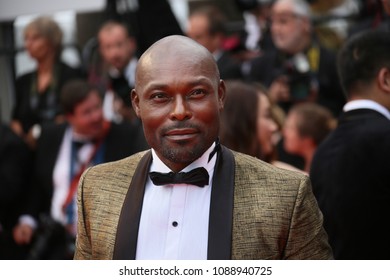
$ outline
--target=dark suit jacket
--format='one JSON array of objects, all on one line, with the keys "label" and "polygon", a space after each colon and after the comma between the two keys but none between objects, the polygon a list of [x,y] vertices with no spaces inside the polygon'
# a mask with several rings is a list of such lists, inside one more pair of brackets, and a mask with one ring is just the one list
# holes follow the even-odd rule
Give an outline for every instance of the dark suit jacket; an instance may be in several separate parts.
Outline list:
[{"label": "dark suit jacket", "polygon": [[[41,123],[48,120],[43,120],[40,116],[39,111],[43,109],[47,109],[46,105],[43,107],[32,110],[31,103],[32,87],[35,82],[36,84],[36,71],[33,71],[18,77],[15,83],[15,106],[13,109],[12,118],[21,122],[24,130],[26,133],[35,123]],[[54,89],[55,101],[56,106],[55,111],[58,115],[61,111],[59,103],[60,92],[63,86],[67,81],[78,78],[83,78],[83,74],[80,68],[73,68],[59,61],[56,65],[56,85]],[[49,95],[49,90],[46,91],[40,98]]]},{"label": "dark suit jacket", "polygon": [[324,226],[329,236],[330,242],[336,259],[390,259],[390,234],[388,224],[390,209],[390,121],[376,111],[365,109],[360,109],[344,113],[340,118],[338,127],[318,148],[313,160],[310,174],[314,192],[324,216]]},{"label": "dark suit jacket", "polygon": [[29,187],[30,177],[30,173],[32,166],[32,153],[23,140],[14,133],[8,126],[1,124],[0,127],[0,223],[4,230],[11,230],[17,221],[17,219],[20,214],[20,209],[24,202],[24,196]]},{"label": "dark suit jacket", "polygon": [[[309,178],[299,173],[280,169],[252,157],[231,151],[224,147],[217,153],[217,161],[214,173],[211,197],[208,246],[208,259],[328,259],[333,257],[327,241],[327,236],[322,226],[322,216],[312,193]],[[78,230],[75,259],[131,259],[135,258],[139,220],[142,207],[143,193],[151,159],[151,151],[146,151],[121,160],[87,169],[80,181],[78,191]]]},{"label": "dark suit jacket", "polygon": [[241,64],[237,61],[227,52],[223,51],[222,55],[221,56],[217,61],[217,65],[219,70],[221,79],[227,80],[232,79],[242,79],[243,77],[241,69]]},{"label": "dark suit jacket", "polygon": [[15,244],[12,235],[13,228],[17,222],[23,206],[25,202],[26,195],[30,186],[30,175],[32,167],[32,154],[23,140],[19,137],[6,125],[0,124],[0,225],[2,228],[0,231],[0,260],[24,259],[24,248]]},{"label": "dark suit jacket", "polygon": [[138,2],[138,10],[132,15],[125,17],[125,20],[129,21],[135,34],[139,51],[140,55],[155,42],[164,37],[170,35],[182,35],[183,33],[179,24],[175,17],[167,0],[143,0]]},{"label": "dark suit jacket", "polygon": [[[34,174],[33,179],[34,187],[27,206],[26,213],[37,217],[39,213],[50,213],[51,202],[53,191],[53,172],[55,164],[64,135],[69,124],[65,124],[55,125],[55,124],[42,127],[42,133],[38,141],[34,166]],[[104,142],[105,147],[104,162],[108,162],[120,159],[145,149],[147,146],[140,123],[136,125],[132,125],[128,123],[118,124],[112,123],[108,134]]]}]

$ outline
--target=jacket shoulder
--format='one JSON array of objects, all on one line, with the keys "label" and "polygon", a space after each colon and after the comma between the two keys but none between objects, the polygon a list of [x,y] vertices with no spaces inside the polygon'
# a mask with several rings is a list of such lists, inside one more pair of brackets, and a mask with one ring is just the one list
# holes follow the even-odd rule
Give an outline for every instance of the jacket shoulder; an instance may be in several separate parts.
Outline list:
[{"label": "jacket shoulder", "polygon": [[246,155],[238,153],[234,153],[235,159],[235,199],[244,203],[261,205],[260,201],[273,204],[278,205],[282,208],[289,207],[293,207],[294,202],[301,192],[311,191],[311,185],[309,177],[300,172],[288,170],[276,167],[259,159]]},{"label": "jacket shoulder", "polygon": [[236,164],[235,166],[236,172],[236,176],[240,177],[244,176],[251,180],[259,180],[257,179],[266,180],[271,180],[283,181],[306,180],[308,176],[301,172],[280,168],[263,161],[257,158],[244,154],[232,151],[234,155]]},{"label": "jacket shoulder", "polygon": [[138,164],[141,159],[147,152],[147,150],[145,150],[119,160],[100,164],[89,168],[85,173],[85,177],[93,176],[106,175],[110,175],[109,179],[118,176],[123,175],[132,176]]}]

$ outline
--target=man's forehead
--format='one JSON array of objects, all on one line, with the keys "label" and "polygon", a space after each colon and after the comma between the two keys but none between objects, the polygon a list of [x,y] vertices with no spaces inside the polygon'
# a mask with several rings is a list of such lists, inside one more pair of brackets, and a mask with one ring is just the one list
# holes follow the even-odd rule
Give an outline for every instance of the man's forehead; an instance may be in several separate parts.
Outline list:
[{"label": "man's forehead", "polygon": [[192,71],[195,76],[197,72],[200,73],[206,71],[215,71],[217,68],[215,60],[208,50],[191,39],[183,36],[171,36],[165,40],[163,39],[151,46],[141,57],[138,63],[137,70],[137,75],[140,79],[144,75],[150,75],[151,73],[172,72],[178,71],[178,76],[180,71]]},{"label": "man's forehead", "polygon": [[193,54],[197,54],[208,55],[208,50],[198,43],[186,36],[173,35],[164,38],[160,40],[155,43],[141,56],[141,60],[144,55],[150,56],[154,56],[156,54],[161,54],[161,53],[165,55],[169,54],[180,55],[180,53],[184,53],[186,55],[193,53]]},{"label": "man's forehead", "polygon": [[279,16],[286,15],[290,15],[295,14],[294,11],[293,7],[291,5],[281,4],[281,5],[273,7],[272,11],[271,9],[271,14],[274,15],[281,15]]},{"label": "man's forehead", "polygon": [[195,72],[203,71],[208,68],[213,70],[215,62],[213,57],[208,57],[201,53],[191,52],[191,50],[183,50],[179,49],[175,51],[160,49],[143,57],[139,62],[137,70],[142,72],[147,71],[159,72],[177,70],[187,70]]}]

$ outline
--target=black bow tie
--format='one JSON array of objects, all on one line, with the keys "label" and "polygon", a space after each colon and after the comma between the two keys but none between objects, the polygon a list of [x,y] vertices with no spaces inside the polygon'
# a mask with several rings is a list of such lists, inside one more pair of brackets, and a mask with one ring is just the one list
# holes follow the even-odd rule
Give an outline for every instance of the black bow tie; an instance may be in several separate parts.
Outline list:
[{"label": "black bow tie", "polygon": [[166,173],[154,172],[150,172],[149,174],[152,181],[155,185],[178,184],[188,184],[195,185],[200,187],[204,187],[204,186],[209,184],[209,175],[207,171],[204,167],[200,167],[192,170],[188,172],[182,172],[176,173],[172,172]]}]

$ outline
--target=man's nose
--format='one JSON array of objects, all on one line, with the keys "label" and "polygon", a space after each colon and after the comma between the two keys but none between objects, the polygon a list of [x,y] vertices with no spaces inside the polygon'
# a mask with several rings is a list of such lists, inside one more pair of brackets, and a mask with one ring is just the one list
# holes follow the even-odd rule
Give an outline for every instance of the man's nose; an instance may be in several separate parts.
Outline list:
[{"label": "man's nose", "polygon": [[189,119],[190,118],[192,114],[190,110],[190,107],[188,103],[185,98],[184,98],[180,95],[179,95],[175,97],[171,114],[171,117],[172,119],[181,120]]}]

